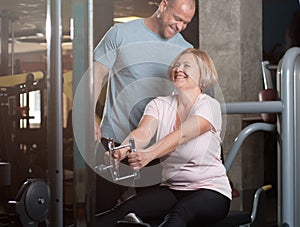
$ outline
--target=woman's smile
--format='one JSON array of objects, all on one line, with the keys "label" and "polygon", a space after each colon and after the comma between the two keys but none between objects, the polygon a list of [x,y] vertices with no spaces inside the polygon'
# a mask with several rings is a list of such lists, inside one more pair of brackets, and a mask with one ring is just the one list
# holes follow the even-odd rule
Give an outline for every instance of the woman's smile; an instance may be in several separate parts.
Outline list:
[{"label": "woman's smile", "polygon": [[175,81],[177,79],[184,79],[188,77],[188,75],[184,74],[175,74],[174,77]]}]

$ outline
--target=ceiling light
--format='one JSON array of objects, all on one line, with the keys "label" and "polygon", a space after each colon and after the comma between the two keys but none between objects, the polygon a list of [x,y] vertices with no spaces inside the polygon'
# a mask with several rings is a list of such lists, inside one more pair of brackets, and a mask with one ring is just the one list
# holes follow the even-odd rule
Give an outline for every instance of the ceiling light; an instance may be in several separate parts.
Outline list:
[{"label": "ceiling light", "polygon": [[39,32],[40,33],[36,33],[36,36],[40,37],[44,37],[44,34]]},{"label": "ceiling light", "polygon": [[72,41],[74,38],[74,19],[72,18],[70,18],[70,37]]}]

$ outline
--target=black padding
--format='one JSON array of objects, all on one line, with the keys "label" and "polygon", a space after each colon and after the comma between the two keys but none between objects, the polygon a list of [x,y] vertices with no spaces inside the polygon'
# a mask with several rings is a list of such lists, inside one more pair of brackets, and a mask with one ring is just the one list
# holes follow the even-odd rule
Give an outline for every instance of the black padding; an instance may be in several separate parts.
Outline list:
[{"label": "black padding", "polygon": [[226,218],[220,221],[211,227],[236,227],[240,225],[245,224],[251,223],[251,216],[250,212],[244,211],[230,211]]},{"label": "black padding", "polygon": [[151,227],[149,224],[145,223],[134,223],[129,221],[123,220],[119,221],[118,220],[117,225],[119,227]]},{"label": "black padding", "polygon": [[6,162],[0,162],[0,187],[5,186],[9,186],[11,183],[11,167],[10,163]]}]

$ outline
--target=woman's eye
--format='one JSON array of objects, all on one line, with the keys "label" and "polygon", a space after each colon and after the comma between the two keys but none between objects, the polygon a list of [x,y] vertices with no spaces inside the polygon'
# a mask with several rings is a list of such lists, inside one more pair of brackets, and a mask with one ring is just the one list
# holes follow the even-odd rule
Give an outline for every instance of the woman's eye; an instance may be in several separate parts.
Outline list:
[{"label": "woman's eye", "polygon": [[189,64],[185,64],[184,67],[187,68],[191,67],[191,65]]},{"label": "woman's eye", "polygon": [[173,66],[173,68],[177,68],[181,65],[179,63],[175,63]]}]

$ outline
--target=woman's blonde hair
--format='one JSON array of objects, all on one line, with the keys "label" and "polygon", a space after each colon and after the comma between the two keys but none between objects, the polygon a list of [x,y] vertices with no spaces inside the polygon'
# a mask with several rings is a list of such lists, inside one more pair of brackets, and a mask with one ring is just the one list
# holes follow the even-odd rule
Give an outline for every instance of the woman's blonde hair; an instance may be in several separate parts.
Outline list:
[{"label": "woman's blonde hair", "polygon": [[214,64],[212,60],[207,53],[198,49],[194,48],[188,48],[176,56],[169,68],[168,74],[169,73],[170,78],[171,76],[171,72],[177,60],[183,55],[189,53],[193,54],[195,58],[199,68],[200,77],[199,86],[202,91],[204,91],[209,88],[210,88],[216,83],[218,79],[218,75]]}]

